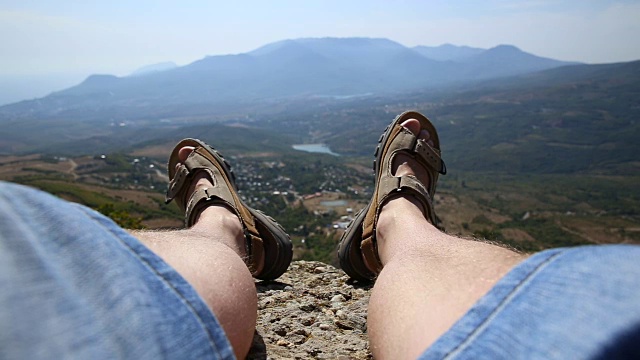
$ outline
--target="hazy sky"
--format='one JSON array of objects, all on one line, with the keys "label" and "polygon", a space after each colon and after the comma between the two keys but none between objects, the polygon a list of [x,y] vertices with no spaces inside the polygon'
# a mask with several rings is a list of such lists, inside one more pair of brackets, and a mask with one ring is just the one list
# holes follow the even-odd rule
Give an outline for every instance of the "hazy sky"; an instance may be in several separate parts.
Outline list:
[{"label": "hazy sky", "polygon": [[[502,44],[513,44],[525,51],[551,58],[592,63],[627,61],[640,59],[640,1],[578,0],[486,0],[482,1],[468,0],[287,0],[253,1],[83,0],[0,0],[0,81],[4,82],[4,91],[11,89],[11,101],[24,97],[42,96],[48,92],[72,85],[93,73],[125,75],[144,65],[166,61],[184,65],[208,55],[246,52],[267,43],[288,38],[311,37],[385,37],[408,46],[450,43],[486,48]],[[7,97],[0,94],[0,104],[8,102]]]}]

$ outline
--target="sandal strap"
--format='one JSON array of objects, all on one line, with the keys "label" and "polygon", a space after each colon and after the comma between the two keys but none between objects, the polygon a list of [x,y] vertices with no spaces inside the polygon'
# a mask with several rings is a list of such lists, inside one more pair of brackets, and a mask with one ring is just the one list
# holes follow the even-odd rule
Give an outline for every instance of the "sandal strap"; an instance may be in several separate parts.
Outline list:
[{"label": "sandal strap", "polygon": [[428,145],[428,143],[422,139],[418,139],[416,144],[414,150],[431,168],[439,172],[440,174],[445,175],[446,173],[446,166],[444,162],[441,158],[440,151]]},{"label": "sandal strap", "polygon": [[[166,205],[179,196],[185,186],[185,183],[188,183],[187,178],[190,173],[189,169],[181,163],[176,172],[175,176],[170,182],[166,193],[165,200]],[[182,204],[178,204],[181,209],[185,206]]]},{"label": "sandal strap", "polygon": [[[425,140],[419,138],[409,130],[403,127],[396,130],[396,134],[390,147],[392,146],[396,148],[395,152],[404,152],[415,158],[416,157],[423,162],[423,164],[442,175],[446,175],[446,165],[442,159],[440,150],[430,146]],[[435,186],[437,181],[431,181],[429,192],[432,195],[435,191]],[[391,161],[396,154],[395,153],[390,156]],[[391,162],[387,165],[391,167]]]},{"label": "sandal strap", "polygon": [[387,186],[395,186],[394,190],[386,193],[379,202],[378,211],[376,211],[375,220],[371,225],[371,230],[363,232],[363,239],[361,243],[361,249],[363,254],[363,258],[367,266],[379,273],[383,266],[378,251],[377,242],[374,235],[380,210],[385,203],[395,198],[405,195],[412,195],[420,203],[424,216],[431,223],[436,225],[437,221],[433,207],[433,203],[431,197],[422,183],[414,177],[409,175],[399,177],[385,178],[385,182],[389,182]]},{"label": "sandal strap", "polygon": [[[167,204],[177,197],[187,192],[192,181],[192,179],[198,171],[204,171],[208,172],[211,178],[215,180],[214,176],[209,169],[212,162],[196,150],[192,152],[184,162],[180,164],[173,179],[170,181],[165,200]],[[186,207],[184,203],[182,204],[178,204],[181,210],[185,210]]]},{"label": "sandal strap", "polygon": [[379,200],[379,209],[387,202],[392,199],[407,193],[414,196],[417,201],[421,204],[423,213],[428,220],[432,223],[436,221],[434,213],[431,209],[433,208],[432,203],[432,199],[424,185],[416,177],[409,175],[405,175],[400,177],[387,177],[383,179],[384,185],[387,189],[392,189],[389,191],[384,193],[383,197]]},{"label": "sandal strap", "polygon": [[[233,197],[227,187],[217,187],[212,187],[196,189],[187,203],[185,214],[185,223],[188,228],[193,225],[202,211],[210,206],[217,205],[222,205],[227,207],[232,210],[241,221],[245,238],[245,247],[247,258],[245,261],[252,273],[259,273],[265,265],[257,263],[263,258],[264,245],[256,226],[253,216],[242,206],[237,207],[232,204]],[[246,211],[246,214],[241,214]]]}]

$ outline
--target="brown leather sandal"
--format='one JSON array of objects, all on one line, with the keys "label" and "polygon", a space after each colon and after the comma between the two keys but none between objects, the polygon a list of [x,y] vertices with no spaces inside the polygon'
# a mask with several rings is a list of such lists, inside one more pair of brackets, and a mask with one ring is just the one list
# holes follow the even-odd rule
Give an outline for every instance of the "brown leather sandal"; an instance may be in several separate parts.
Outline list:
[{"label": "brown leather sandal", "polygon": [[[168,173],[170,181],[166,196],[166,204],[175,199],[179,207],[185,214],[185,227],[191,227],[196,221],[200,213],[206,208],[212,205],[224,205],[233,210],[241,221],[246,239],[246,252],[247,256],[244,260],[254,277],[264,280],[276,279],[286,271],[292,259],[292,246],[289,236],[285,231],[274,219],[255,209],[249,207],[238,197],[235,177],[230,166],[220,153],[202,141],[195,139],[184,139],[176,145],[170,156],[168,164]],[[202,171],[207,172],[211,179],[213,186],[208,188],[199,188],[187,199],[187,194],[196,174]],[[179,149],[188,146],[196,148],[182,164],[179,160],[178,155]],[[181,164],[176,168],[177,163]]]},{"label": "brown leather sandal", "polygon": [[[432,224],[441,227],[435,213],[432,200],[434,195],[439,174],[446,174],[446,167],[440,156],[439,138],[435,128],[425,116],[417,112],[409,111],[401,114],[387,127],[381,137],[375,154],[374,169],[376,175],[374,191],[372,198],[366,207],[358,213],[341,238],[338,254],[341,267],[349,276],[357,280],[365,281],[374,279],[383,268],[378,253],[376,238],[376,226],[380,211],[383,205],[391,199],[399,196],[408,195],[414,196],[422,206],[425,218]],[[412,157],[422,166],[426,169],[430,179],[428,189],[414,176],[393,176],[391,171],[394,157],[401,152]],[[409,119],[417,119],[421,125],[421,129],[428,131],[433,142],[433,148],[400,124]]]}]

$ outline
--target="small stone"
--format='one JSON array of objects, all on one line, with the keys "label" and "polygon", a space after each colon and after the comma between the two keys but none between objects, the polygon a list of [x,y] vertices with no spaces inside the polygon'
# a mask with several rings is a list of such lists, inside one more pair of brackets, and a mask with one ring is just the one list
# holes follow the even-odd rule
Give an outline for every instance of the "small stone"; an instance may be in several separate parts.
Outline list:
[{"label": "small stone", "polygon": [[346,300],[344,296],[340,294],[336,295],[331,298],[331,302],[344,302]]},{"label": "small stone", "polygon": [[335,320],[334,323],[337,327],[342,329],[349,330],[357,329],[362,331],[362,332],[366,331],[366,320],[362,317],[354,315],[348,315],[344,318]]},{"label": "small stone", "polygon": [[325,323],[321,324],[320,323],[319,328],[322,330],[330,330],[331,328],[331,326],[327,324],[323,324]]},{"label": "small stone", "polygon": [[272,317],[271,313],[267,312],[266,311],[262,317],[263,322],[273,322],[271,321]]},{"label": "small stone", "polygon": [[271,303],[271,299],[267,298],[265,299],[261,299],[258,304],[258,308],[260,309],[264,309],[265,308]]},{"label": "small stone", "polygon": [[331,305],[332,308],[335,309],[339,309],[344,307],[344,303],[342,302],[332,302]]},{"label": "small stone", "polygon": [[283,339],[279,339],[276,344],[276,345],[280,346],[284,346],[285,347],[289,345],[289,342]]},{"label": "small stone", "polygon": [[324,316],[325,315],[331,317],[335,316],[334,315],[334,312],[330,309],[323,309]]},{"label": "small stone", "polygon": [[284,287],[284,290],[288,291],[293,290],[293,287],[288,285]]},{"label": "small stone", "polygon": [[318,267],[314,268],[314,273],[318,274],[321,273],[325,272],[326,269],[323,267]]}]

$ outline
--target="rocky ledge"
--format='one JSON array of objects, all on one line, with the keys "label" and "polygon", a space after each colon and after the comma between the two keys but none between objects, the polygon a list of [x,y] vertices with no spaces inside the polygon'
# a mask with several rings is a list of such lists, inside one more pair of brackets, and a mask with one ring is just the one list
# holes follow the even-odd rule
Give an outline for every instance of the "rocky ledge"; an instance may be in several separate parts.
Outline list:
[{"label": "rocky ledge", "polygon": [[297,261],[292,263],[287,272],[275,282],[257,282],[258,298],[258,316],[256,333],[248,359],[306,359],[310,358],[327,359],[372,359],[368,344],[366,318],[371,285],[361,285],[352,282],[344,272],[333,267],[319,262]]}]

